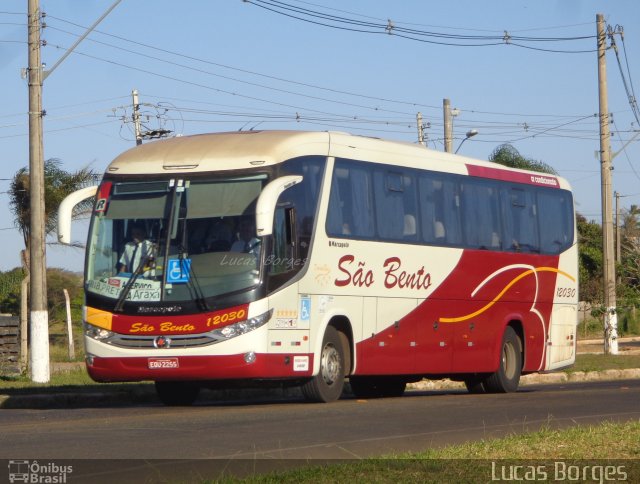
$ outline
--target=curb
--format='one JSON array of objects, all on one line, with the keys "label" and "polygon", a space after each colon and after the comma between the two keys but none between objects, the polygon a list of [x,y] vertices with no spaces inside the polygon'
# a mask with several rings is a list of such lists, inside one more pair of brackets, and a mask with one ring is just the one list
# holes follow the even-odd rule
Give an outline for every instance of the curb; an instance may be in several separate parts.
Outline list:
[{"label": "curb", "polygon": [[[520,380],[520,385],[524,386],[538,384],[553,384],[573,382],[600,381],[620,380],[629,379],[640,379],[640,368],[634,369],[626,369],[618,370],[614,369],[599,371],[582,372],[582,371],[567,373],[563,372],[531,374],[522,376]],[[465,389],[464,383],[445,379],[436,381],[426,380],[408,384],[407,388],[411,390],[423,390],[460,389]]]},{"label": "curb", "polygon": [[[101,392],[81,393],[75,392],[63,393],[18,394],[9,395],[0,393],[0,409],[48,409],[55,408],[104,407],[118,405],[150,404],[160,404],[152,387],[144,390]],[[640,379],[640,368],[630,369],[564,373],[560,372],[523,375],[520,381],[521,386],[537,384],[556,384],[591,381],[608,381],[634,379]],[[258,389],[253,388],[230,390],[208,390],[205,400],[218,401],[228,401],[252,399],[264,402],[276,398],[292,398],[302,397],[299,388],[290,388]],[[407,391],[465,390],[464,383],[445,379],[441,380],[425,380],[407,385]]]}]

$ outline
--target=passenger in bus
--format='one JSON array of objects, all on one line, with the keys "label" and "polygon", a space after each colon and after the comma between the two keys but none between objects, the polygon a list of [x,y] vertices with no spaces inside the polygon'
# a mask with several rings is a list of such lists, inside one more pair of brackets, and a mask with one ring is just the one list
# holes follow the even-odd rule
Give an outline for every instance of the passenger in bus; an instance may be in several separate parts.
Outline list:
[{"label": "passenger in bus", "polygon": [[409,240],[415,239],[417,233],[416,222],[415,216],[411,214],[405,214],[404,219],[403,238]]},{"label": "passenger in bus", "polygon": [[444,242],[445,240],[446,233],[445,232],[444,224],[440,221],[435,221],[434,224],[434,236],[436,241],[439,242]]},{"label": "passenger in bus", "polygon": [[233,237],[231,228],[227,223],[221,222],[217,222],[211,227],[207,233],[205,240],[204,248],[203,252],[225,252],[231,250],[231,241]]},{"label": "passenger in bus", "polygon": [[230,251],[235,252],[250,253],[257,257],[259,253],[259,246],[261,241],[256,236],[255,221],[250,217],[243,217],[239,223],[238,228],[238,239],[232,245]]},{"label": "passenger in bus", "polygon": [[[124,249],[117,266],[118,273],[128,273],[132,274],[141,269],[143,276],[148,277],[154,274],[153,263],[155,259],[155,244],[147,238],[144,225],[140,224],[134,224],[131,228],[131,241],[126,243]],[[140,269],[141,263],[143,267]]]}]

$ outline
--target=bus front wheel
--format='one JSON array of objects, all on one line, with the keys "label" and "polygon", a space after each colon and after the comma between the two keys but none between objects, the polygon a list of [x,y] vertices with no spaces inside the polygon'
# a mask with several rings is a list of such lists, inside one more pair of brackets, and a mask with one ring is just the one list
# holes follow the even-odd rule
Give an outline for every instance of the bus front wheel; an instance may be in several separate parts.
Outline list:
[{"label": "bus front wheel", "polygon": [[345,349],[343,343],[344,338],[341,337],[339,332],[333,327],[329,326],[326,330],[323,340],[322,348],[320,358],[320,368],[319,373],[301,387],[302,392],[307,401],[328,403],[339,399],[342,393],[344,385],[344,379],[346,370],[345,363]]},{"label": "bus front wheel", "polygon": [[504,332],[501,347],[500,364],[498,370],[490,375],[484,380],[483,385],[487,392],[494,393],[506,393],[516,391],[518,387],[522,368],[522,345],[520,339],[512,327],[508,326]]}]

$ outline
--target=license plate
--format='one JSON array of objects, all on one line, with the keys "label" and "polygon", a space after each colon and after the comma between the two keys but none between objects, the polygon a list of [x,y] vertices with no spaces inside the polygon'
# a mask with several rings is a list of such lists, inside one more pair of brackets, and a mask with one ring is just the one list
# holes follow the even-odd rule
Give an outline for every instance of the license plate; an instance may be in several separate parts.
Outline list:
[{"label": "license plate", "polygon": [[170,369],[179,368],[179,362],[178,358],[148,358],[148,368],[153,370],[158,369]]}]

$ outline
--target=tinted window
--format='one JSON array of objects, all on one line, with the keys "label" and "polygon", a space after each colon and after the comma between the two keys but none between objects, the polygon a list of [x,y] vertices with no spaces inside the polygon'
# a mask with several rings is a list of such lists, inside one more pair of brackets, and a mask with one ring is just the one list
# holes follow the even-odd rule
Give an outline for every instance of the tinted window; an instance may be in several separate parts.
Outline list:
[{"label": "tinted window", "polygon": [[435,172],[402,168],[397,166],[340,160],[336,160],[332,182],[327,229],[328,234],[335,237],[376,238],[381,240],[488,250],[557,254],[569,247],[574,242],[573,203],[571,193],[564,190]]},{"label": "tinted window", "polygon": [[417,216],[415,179],[410,174],[397,171],[390,171],[383,169],[375,169],[374,174],[374,188],[377,234],[379,238],[394,241],[417,241]]},{"label": "tinted window", "polygon": [[361,238],[371,238],[375,235],[374,224],[373,189],[372,178],[366,164],[346,162],[337,160],[334,169],[329,207],[329,213],[327,221],[327,230],[330,235]]}]

